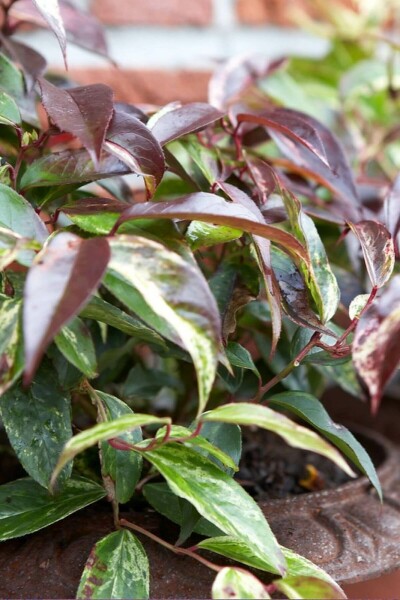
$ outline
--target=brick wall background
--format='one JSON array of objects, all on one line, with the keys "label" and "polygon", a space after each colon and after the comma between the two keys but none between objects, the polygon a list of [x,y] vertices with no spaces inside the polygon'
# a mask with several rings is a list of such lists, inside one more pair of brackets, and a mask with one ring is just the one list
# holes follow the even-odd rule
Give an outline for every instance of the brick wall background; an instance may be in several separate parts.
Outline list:
[{"label": "brick wall background", "polygon": [[[110,55],[119,67],[112,67],[103,59],[70,45],[68,51],[71,76],[79,83],[103,82],[112,86],[118,99],[124,101],[161,104],[173,100],[192,101],[206,99],[207,85],[211,70],[222,60],[234,55],[258,53],[273,58],[289,54],[317,55],[325,51],[326,43],[290,26],[290,8],[294,5],[303,5],[307,0],[118,0],[73,0],[82,8],[90,11],[106,26]],[[33,31],[26,34],[24,39],[46,56],[52,68],[62,69],[62,58],[53,37],[46,31]]]}]

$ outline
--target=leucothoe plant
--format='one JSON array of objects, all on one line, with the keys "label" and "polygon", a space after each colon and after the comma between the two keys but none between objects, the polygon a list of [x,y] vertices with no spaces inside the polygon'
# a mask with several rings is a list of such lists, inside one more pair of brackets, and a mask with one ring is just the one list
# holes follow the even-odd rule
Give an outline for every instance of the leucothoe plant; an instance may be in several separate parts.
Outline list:
[{"label": "leucothoe plant", "polygon": [[[370,456],[348,430],[332,422],[318,398],[332,380],[356,397],[368,397],[376,412],[385,387],[400,362],[400,347],[396,341],[400,328],[398,259],[399,201],[397,125],[393,123],[397,99],[396,77],[381,79],[372,51],[347,54],[347,72],[342,76],[338,56],[345,41],[333,40],[331,54],[320,60],[298,59],[268,63],[258,58],[238,60],[217,70],[210,84],[210,103],[170,104],[152,114],[136,106],[115,102],[112,89],[102,84],[77,87],[70,83],[57,87],[42,56],[12,37],[24,21],[52,29],[66,57],[66,38],[106,56],[105,41],[97,21],[63,1],[19,0],[2,3],[0,110],[1,181],[0,186],[0,415],[10,445],[27,476],[0,486],[0,541],[33,533],[106,496],[114,515],[115,531],[97,541],[84,570],[77,597],[148,598],[150,566],[138,533],[217,572],[212,597],[268,598],[276,590],[289,597],[345,597],[337,584],[316,565],[280,546],[256,502],[235,479],[241,453],[241,428],[254,425],[279,435],[292,446],[324,455],[352,477],[354,466],[382,493]],[[120,515],[119,505],[145,503],[181,527],[176,546]],[[138,184],[130,188],[123,176],[136,173]],[[265,572],[266,579],[254,577],[251,568]],[[187,541],[193,532],[199,534],[195,546]],[[215,552],[215,562],[201,552]],[[371,122],[376,136],[370,144]]]}]

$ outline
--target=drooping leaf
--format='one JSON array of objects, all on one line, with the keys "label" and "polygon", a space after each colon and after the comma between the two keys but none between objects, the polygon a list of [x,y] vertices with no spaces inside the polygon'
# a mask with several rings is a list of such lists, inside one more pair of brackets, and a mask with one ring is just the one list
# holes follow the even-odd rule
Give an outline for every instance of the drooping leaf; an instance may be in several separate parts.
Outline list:
[{"label": "drooping leaf", "polygon": [[105,323],[143,342],[152,343],[165,347],[165,343],[159,335],[142,322],[126,313],[117,307],[94,295],[87,305],[80,313],[81,318],[88,318]]},{"label": "drooping leaf", "polygon": [[143,175],[149,195],[152,196],[161,180],[165,170],[165,161],[161,146],[148,127],[135,117],[125,112],[115,112],[106,135],[106,139],[105,146],[108,151],[129,167],[131,172]]},{"label": "drooping leaf", "polygon": [[312,219],[304,212],[298,199],[292,194],[282,189],[282,196],[292,227],[296,234],[296,236],[307,249],[309,256],[309,263],[300,265],[307,284],[318,310],[319,316],[322,322],[325,323],[331,319],[337,310],[340,298],[340,290],[329,263],[324,246],[314,223]]},{"label": "drooping leaf", "polygon": [[15,382],[22,373],[24,365],[23,358],[23,353],[22,334],[20,322],[21,308],[21,301],[17,299],[8,299],[1,303],[0,312],[0,396]]},{"label": "drooping leaf", "polygon": [[34,239],[42,243],[48,238],[48,232],[43,222],[29,203],[23,197],[18,194],[10,187],[0,183],[0,226],[7,228],[16,233],[26,238]]},{"label": "drooping leaf", "polygon": [[377,491],[379,496],[382,497],[382,492],[380,483],[374,466],[368,454],[351,432],[347,428],[332,421],[325,409],[319,400],[310,394],[299,392],[284,392],[271,397],[269,402],[270,406],[286,410],[293,413],[308,423],[340,449],[343,454],[349,458],[368,478]]},{"label": "drooping leaf", "polygon": [[285,562],[275,538],[272,533],[267,522],[257,504],[243,489],[239,484],[210,461],[191,449],[175,443],[171,443],[146,452],[146,457],[160,472],[166,480],[172,491],[178,496],[187,500],[194,505],[200,514],[219,528],[224,532],[248,543],[256,554],[265,558],[269,563],[271,572],[282,574],[285,570]]},{"label": "drooping leaf", "polygon": [[[95,168],[92,161],[85,150],[77,151],[68,150],[58,153],[50,154],[34,161],[28,166],[21,179],[20,185],[21,191],[39,187],[50,188],[40,195],[46,200],[58,198],[86,183],[109,177],[126,174],[130,171],[122,162],[113,156],[104,156],[100,162],[99,168]],[[45,203],[42,198],[41,204]]]},{"label": "drooping leaf", "polygon": [[[26,384],[31,380],[39,362],[48,345],[63,326],[84,307],[99,284],[106,268],[111,253],[106,238],[95,238],[84,240],[70,233],[62,232],[54,237],[40,254],[28,273],[24,291],[24,313],[25,371],[24,380]],[[43,286],[47,288],[46,303],[43,303]]]},{"label": "drooping leaf", "polygon": [[133,598],[140,600],[147,600],[149,596],[149,565],[147,556],[141,542],[130,531],[122,529],[109,534],[97,542],[92,549],[87,561],[81,578],[76,597],[80,599],[101,599],[105,598],[114,599],[124,599],[129,600]]},{"label": "drooping leaf", "polygon": [[282,551],[287,561],[287,572],[284,578],[289,577],[313,577],[327,582],[336,590],[337,598],[344,598],[343,590],[339,586],[326,571],[309,560],[289,549],[281,546]]},{"label": "drooping leaf", "polygon": [[221,118],[224,115],[218,109],[206,103],[196,102],[180,106],[161,115],[158,119],[156,114],[156,119],[151,128],[153,134],[162,146],[187,134],[200,130]]},{"label": "drooping leaf", "polygon": [[[140,477],[142,466],[142,458],[139,454],[116,449],[106,442],[101,442],[102,464],[102,472],[103,476],[110,477],[114,483],[116,499],[119,503],[127,503],[133,494],[137,483]],[[98,391],[96,391],[97,396],[104,405],[109,421],[116,419],[125,415],[134,415],[132,409],[125,403],[114,396]],[[142,435],[140,427],[121,435],[118,437],[128,444],[136,444],[142,440]]]},{"label": "drooping leaf", "polygon": [[[128,297],[119,295],[120,287],[114,284],[113,278],[136,290],[146,303],[176,334],[191,355],[198,375],[199,399],[199,412],[201,412],[207,401],[215,376],[219,350],[220,328],[219,314],[215,301],[204,277],[195,265],[186,261],[157,242],[136,236],[121,236],[111,241],[112,257],[104,284],[126,304]],[[129,308],[135,312],[135,299],[133,295],[128,301]],[[154,322],[150,324],[163,335],[163,330],[158,330],[158,324]],[[147,320],[143,314],[138,312],[142,319]]]},{"label": "drooping leaf", "polygon": [[95,377],[97,369],[96,360],[96,354],[92,338],[89,330],[80,318],[76,317],[68,324],[64,326],[59,333],[55,336],[54,340],[58,348],[67,360],[84,374],[89,379]]},{"label": "drooping leaf", "polygon": [[315,600],[315,598],[323,598],[326,600],[336,600],[340,598],[346,598],[346,596],[343,592],[339,594],[336,584],[335,586],[328,582],[312,577],[285,577],[284,579],[275,581],[274,583],[279,591],[284,593],[290,600]]},{"label": "drooping leaf", "polygon": [[[10,388],[0,399],[0,414],[10,442],[20,462],[29,475],[42,486],[47,487],[59,453],[72,434],[70,399],[69,394],[62,390],[52,369],[44,365],[37,373],[30,387],[26,390],[20,385]],[[63,471],[60,478],[61,482],[65,482],[70,476],[72,464]]]},{"label": "drooping leaf", "polygon": [[21,116],[18,107],[16,103],[6,92],[0,91],[0,123],[13,126],[21,124]]},{"label": "drooping leaf", "polygon": [[73,88],[63,89],[57,87],[44,79],[40,79],[41,98],[45,109],[49,117],[61,131],[65,131],[77,137],[87,150],[96,166],[98,165],[105,136],[113,114],[113,90],[104,84],[96,84]]},{"label": "drooping leaf", "polygon": [[254,425],[255,423],[262,428],[271,431],[280,436],[291,446],[314,452],[326,457],[334,462],[350,476],[355,475],[347,463],[336,449],[314,432],[299,425],[290,419],[268,407],[251,403],[239,402],[224,405],[203,414],[200,419],[207,422],[212,421],[217,421],[242,425]]},{"label": "drooping leaf", "polygon": [[103,422],[81,432],[73,437],[66,443],[53,472],[51,480],[51,485],[53,486],[62,468],[78,454],[97,443],[115,438],[125,433],[146,425],[159,424],[159,425],[171,423],[168,417],[160,418],[145,414],[136,413],[134,414],[127,414],[108,422]]},{"label": "drooping leaf", "polygon": [[218,574],[212,586],[212,600],[243,599],[263,600],[271,598],[262,582],[249,572],[239,568],[225,567],[218,572]]},{"label": "drooping leaf", "polygon": [[65,483],[62,491],[52,496],[46,490],[33,480],[29,478],[20,479],[4,485],[0,486],[0,541],[27,535],[48,526],[89,505],[105,497],[106,493],[103,487],[87,479],[80,477],[74,477]]},{"label": "drooping leaf", "polygon": [[[174,494],[169,487],[167,483],[147,483],[143,488],[143,493],[146,499],[153,508],[162,515],[178,525],[182,525],[184,518],[182,507],[185,501]],[[206,519],[201,517],[194,527],[194,531],[202,535],[211,536],[217,536],[222,535],[222,531]]]},{"label": "drooping leaf", "polygon": [[43,75],[47,67],[47,62],[41,54],[32,48],[20,42],[10,38],[3,38],[3,42],[9,56],[18,64],[19,64],[23,71],[28,92],[31,92],[37,79]]},{"label": "drooping leaf", "polygon": [[363,315],[357,325],[352,346],[352,352],[354,364],[359,375],[366,384],[371,401],[372,412],[377,411],[385,387],[395,372],[400,360],[400,346],[397,341],[400,331],[400,279],[398,275],[393,278],[383,294]]},{"label": "drooping leaf", "polygon": [[361,245],[368,273],[373,286],[380,288],[388,281],[393,271],[395,259],[393,241],[389,231],[380,223],[373,221],[361,221],[356,223],[349,223],[349,226],[358,239]]},{"label": "drooping leaf", "polygon": [[214,194],[200,192],[188,195],[173,202],[139,203],[125,211],[121,216],[115,228],[127,221],[142,218],[159,218],[202,221],[230,227],[251,233],[270,240],[280,245],[290,254],[296,258],[301,257],[307,260],[307,255],[303,247],[293,236],[282,230],[260,221],[253,213],[243,206],[227,202],[222,198]]},{"label": "drooping leaf", "polygon": [[55,35],[61,48],[65,64],[67,64],[66,59],[66,34],[63,21],[61,15],[58,0],[34,0],[32,1]]}]

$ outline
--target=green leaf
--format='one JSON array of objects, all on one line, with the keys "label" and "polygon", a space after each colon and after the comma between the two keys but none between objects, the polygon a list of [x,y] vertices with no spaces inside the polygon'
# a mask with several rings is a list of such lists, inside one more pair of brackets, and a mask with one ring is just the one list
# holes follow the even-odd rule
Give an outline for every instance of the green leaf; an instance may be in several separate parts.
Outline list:
[{"label": "green leaf", "polygon": [[30,478],[20,479],[4,485],[0,486],[0,541],[27,535],[48,526],[89,505],[106,496],[104,488],[87,479],[79,477],[75,477],[67,481],[62,491],[52,496],[42,487]]},{"label": "green leaf", "polygon": [[[101,442],[102,464],[102,471],[103,475],[111,477],[114,483],[115,487],[116,500],[121,503],[127,503],[134,493],[136,485],[140,477],[142,468],[142,458],[139,454],[116,449],[106,442]],[[134,413],[129,406],[114,396],[96,390],[96,394],[103,404],[107,413],[109,422],[125,415],[133,415]],[[142,435],[140,427],[121,435],[121,439],[129,444],[136,444],[142,440]]]},{"label": "green leaf", "polygon": [[[268,407],[250,403],[232,403],[217,408],[202,415],[201,419],[205,421],[221,421],[227,423],[232,423],[253,426],[255,423],[259,427],[273,432],[282,437],[290,446],[314,452],[326,457],[334,462],[350,476],[354,476],[353,472],[347,463],[336,449],[314,432],[299,425],[277,412]],[[296,394],[292,392],[275,396],[274,399],[279,396]]]},{"label": "green leaf", "polygon": [[[7,228],[20,235],[25,238],[34,239],[42,243],[48,238],[48,232],[46,227],[29,203],[21,196],[11,188],[5,185],[0,183],[0,226]],[[0,73],[1,71],[1,63],[0,65]]]},{"label": "green leaf", "polygon": [[219,226],[199,221],[192,221],[186,231],[185,236],[192,250],[196,250],[202,247],[210,246],[227,243],[240,238],[243,234],[243,231],[225,226]]},{"label": "green leaf", "polygon": [[309,560],[299,555],[290,549],[283,547],[281,548],[286,559],[288,568],[284,580],[288,577],[311,577],[319,579],[329,583],[332,587],[336,588],[337,598],[341,598],[344,597],[343,592],[339,585],[335,582],[329,574],[321,568],[316,565]]},{"label": "green leaf", "polygon": [[[188,502],[181,498],[179,498],[172,492],[167,483],[150,483],[143,486],[143,493],[146,499],[153,508],[162,515],[178,525],[182,525],[184,521],[184,503]],[[222,531],[204,518],[202,516],[194,527],[194,531],[202,535],[211,536],[217,536],[222,535]]]},{"label": "green leaf", "polygon": [[[0,370],[0,396],[17,380],[22,373],[24,367],[23,346],[21,324],[21,301],[16,299],[7,299],[1,304],[0,311],[0,359],[2,367]],[[1,406],[1,397],[0,399],[0,408]]]},{"label": "green leaf", "polygon": [[236,342],[229,342],[226,349],[226,354],[229,361],[232,366],[238,367],[244,369],[250,370],[256,375],[258,379],[261,379],[260,373],[255,365],[251,355],[249,351],[238,343]]},{"label": "green leaf", "polygon": [[[217,307],[213,296],[204,277],[199,269],[159,243],[137,236],[119,236],[111,242],[112,256],[104,283],[121,301],[126,302],[127,298],[125,294],[119,295],[119,287],[114,284],[115,279],[137,290],[149,307],[163,319],[182,341],[193,359],[198,377],[199,401],[199,413],[203,410],[215,378],[219,351],[220,321]],[[136,306],[128,300],[130,309],[136,312]],[[158,323],[151,323],[156,329]],[[138,313],[145,321],[143,314]]]},{"label": "green leaf", "polygon": [[[0,413],[10,442],[22,465],[29,475],[42,486],[47,487],[59,453],[72,434],[70,400],[69,394],[60,388],[55,371],[47,364],[43,364],[28,390],[19,385],[8,390],[0,399]],[[62,472],[62,482],[69,478],[71,472],[72,464]]]},{"label": "green leaf", "polygon": [[62,468],[79,453],[100,442],[118,437],[123,434],[142,426],[154,424],[166,424],[170,423],[170,417],[160,418],[145,414],[138,413],[130,415],[125,415],[109,422],[100,423],[78,434],[70,439],[65,445],[54,470],[51,479],[51,486],[54,486],[56,480]]},{"label": "green leaf", "polygon": [[166,480],[171,489],[176,495],[189,501],[203,517],[210,521],[224,532],[249,544],[255,554],[262,557],[269,562],[271,572],[282,574],[285,570],[285,562],[276,540],[263,514],[257,504],[243,489],[239,484],[210,461],[191,449],[177,444],[171,443],[150,451],[146,452],[146,457],[160,472]]},{"label": "green leaf", "polygon": [[12,61],[3,54],[0,54],[0,86],[2,89],[13,97],[18,98],[22,98],[25,94],[25,88],[24,79],[21,71],[16,67]]},{"label": "green leaf", "polygon": [[203,423],[201,430],[201,435],[214,445],[213,446],[219,448],[232,459],[234,466],[233,470],[225,467],[219,461],[215,461],[211,455],[204,454],[229,474],[232,476],[237,469],[240,460],[242,449],[242,441],[241,430],[239,426],[225,423],[217,423],[209,422],[207,423]]},{"label": "green leaf", "polygon": [[306,280],[309,289],[318,309],[319,316],[324,324],[328,321],[335,315],[340,299],[340,291],[335,276],[332,271],[326,254],[325,249],[313,220],[305,213],[302,211],[300,202],[292,195],[284,191],[282,196],[292,226],[299,240],[307,249],[310,259],[310,265],[303,263],[302,270]]},{"label": "green leaf", "polygon": [[[351,355],[338,358],[328,352],[317,347],[313,347],[302,360],[302,364],[313,364],[338,366],[351,360]],[[309,329],[300,326],[295,332],[292,338],[291,345],[291,356],[293,360],[309,342],[314,332]],[[321,341],[328,346],[334,346],[337,342],[338,338],[324,333],[321,337]],[[338,334],[339,338],[343,331],[343,330],[331,322],[329,325],[334,333]]]},{"label": "green leaf", "polygon": [[141,542],[128,530],[119,530],[108,535],[97,542],[93,548],[86,563],[77,592],[77,599],[132,599],[145,600],[149,599],[149,565],[147,556]]},{"label": "green leaf", "polygon": [[97,368],[96,359],[96,354],[92,338],[89,330],[81,319],[75,317],[68,325],[63,327],[59,334],[56,335],[54,340],[59,350],[69,362],[82,372],[86,377],[90,379],[95,377]]},{"label": "green leaf", "polygon": [[220,570],[212,586],[212,596],[213,600],[243,599],[251,599],[258,600],[271,599],[263,583],[250,573],[242,569],[230,567],[226,567]]},{"label": "green leaf", "polygon": [[325,409],[318,399],[309,394],[301,392],[285,392],[269,398],[269,404],[277,408],[287,410],[304,420],[315,428],[340,449],[369,479],[371,483],[375,488],[380,498],[382,499],[382,489],[374,466],[368,454],[362,446],[348,429],[332,421]]},{"label": "green leaf", "polygon": [[317,597],[325,600],[336,600],[340,598],[346,598],[345,594],[342,592],[339,596],[337,586],[313,577],[288,577],[281,580],[275,581],[274,583],[278,590],[283,593],[291,600],[315,600]]},{"label": "green leaf", "polygon": [[143,342],[152,343],[165,347],[165,343],[159,335],[139,320],[127,314],[115,306],[96,296],[94,296],[79,315],[83,318],[88,318],[105,323]]},{"label": "green leaf", "polygon": [[13,126],[21,124],[21,116],[17,105],[13,99],[9,95],[2,91],[0,91],[0,123]]}]

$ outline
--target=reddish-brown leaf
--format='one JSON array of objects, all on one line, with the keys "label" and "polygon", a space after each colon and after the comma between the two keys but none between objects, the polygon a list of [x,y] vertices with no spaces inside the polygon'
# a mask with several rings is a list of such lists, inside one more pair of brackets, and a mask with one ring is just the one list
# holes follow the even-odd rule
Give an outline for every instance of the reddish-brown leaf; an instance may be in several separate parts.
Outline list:
[{"label": "reddish-brown leaf", "polygon": [[58,0],[33,0],[34,4],[48,25],[55,35],[59,43],[63,55],[64,61],[67,67],[66,56],[66,32],[61,14]]},{"label": "reddish-brown leaf", "polygon": [[153,195],[157,186],[161,180],[165,170],[165,162],[163,152],[159,143],[147,126],[133,116],[125,112],[114,111],[115,112],[106,135],[106,141],[105,146],[107,150],[118,158],[128,166],[132,172],[143,175],[149,195]]},{"label": "reddish-brown leaf", "polygon": [[265,204],[268,198],[268,196],[274,192],[276,185],[276,179],[270,165],[256,156],[252,156],[244,152],[244,157],[251,176],[259,193],[260,203]]},{"label": "reddish-brown leaf", "polygon": [[[110,256],[109,244],[105,238],[82,239],[70,233],[62,232],[54,237],[38,256],[36,261],[29,271],[25,282],[23,317],[25,364],[24,383],[29,384],[47,347],[61,328],[68,322],[85,306],[98,286],[106,269]],[[43,290],[46,290],[46,301],[43,300]]]},{"label": "reddish-brown leaf", "polygon": [[371,408],[374,413],[378,410],[385,387],[396,370],[400,361],[400,346],[399,342],[400,332],[400,276],[395,276],[381,297],[363,314],[357,326],[352,346],[353,360],[357,372],[366,385],[368,390],[371,402]]},{"label": "reddish-brown leaf", "polygon": [[361,221],[357,223],[347,223],[357,237],[361,245],[367,269],[372,285],[379,288],[383,286],[390,277],[393,271],[395,259],[393,241],[391,235],[383,224],[373,221]]},{"label": "reddish-brown leaf", "polygon": [[47,67],[47,63],[42,55],[32,48],[22,43],[6,37],[2,37],[2,42],[9,56],[22,68],[25,78],[26,84],[28,91],[31,91],[37,79],[43,75]]},{"label": "reddish-brown leaf", "polygon": [[223,113],[214,107],[206,103],[197,102],[178,107],[163,114],[157,119],[151,129],[152,133],[162,146],[171,141],[193,132],[200,130],[223,117]]},{"label": "reddish-brown leaf", "polygon": [[308,255],[301,243],[289,233],[260,221],[249,209],[241,205],[228,202],[218,195],[202,192],[187,195],[173,202],[141,203],[133,206],[124,212],[116,224],[114,231],[124,222],[145,217],[152,218],[161,218],[185,220],[197,220],[230,227],[251,233],[267,239],[279,245],[296,259],[300,257],[308,262]]},{"label": "reddish-brown leaf", "polygon": [[44,79],[40,79],[40,84],[42,101],[48,115],[60,130],[68,132],[77,137],[88,151],[94,163],[98,164],[105,135],[113,114],[113,90],[104,84],[97,84],[67,89],[58,88]]}]

